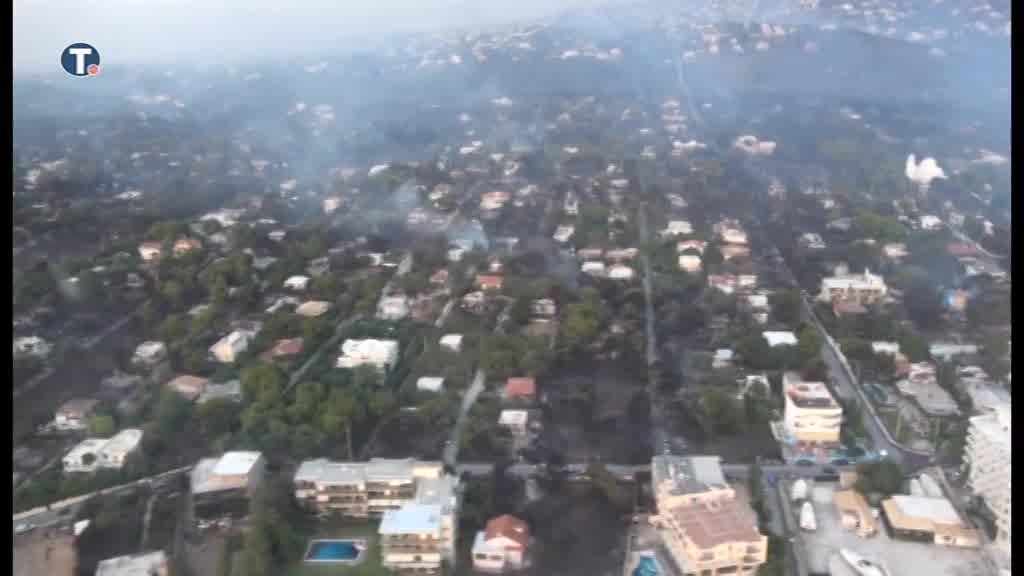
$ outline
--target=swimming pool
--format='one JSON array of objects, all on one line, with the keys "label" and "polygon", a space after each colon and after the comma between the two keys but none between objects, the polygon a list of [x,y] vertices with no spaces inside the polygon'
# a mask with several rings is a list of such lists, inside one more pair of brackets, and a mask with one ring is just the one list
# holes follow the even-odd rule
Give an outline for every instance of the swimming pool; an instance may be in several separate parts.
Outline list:
[{"label": "swimming pool", "polygon": [[361,559],[362,552],[365,548],[365,543],[361,541],[349,540],[315,540],[310,542],[304,560],[308,562],[326,563],[331,562],[354,563]]},{"label": "swimming pool", "polygon": [[639,560],[632,574],[634,576],[657,576],[659,573],[657,563],[653,557],[648,555],[644,555]]}]

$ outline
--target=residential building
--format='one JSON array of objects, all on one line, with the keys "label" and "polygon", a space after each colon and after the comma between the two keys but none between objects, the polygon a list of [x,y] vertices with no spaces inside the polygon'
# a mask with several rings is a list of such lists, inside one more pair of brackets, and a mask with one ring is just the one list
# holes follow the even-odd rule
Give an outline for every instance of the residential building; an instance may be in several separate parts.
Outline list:
[{"label": "residential building", "polygon": [[386,459],[374,458],[366,462],[340,462],[323,459],[303,461],[294,475],[295,498],[302,505],[323,514],[335,513],[352,517],[377,517],[387,510],[397,509],[405,503],[413,501],[416,494],[417,484],[427,479],[438,479],[444,475],[442,463],[418,461],[411,459]]},{"label": "residential building", "polygon": [[560,243],[566,243],[573,236],[575,231],[575,227],[570,225],[559,225],[553,235],[554,240]]},{"label": "residential building", "polygon": [[883,298],[887,292],[887,287],[881,276],[871,274],[868,269],[862,274],[846,274],[823,278],[818,300],[825,302],[830,302],[836,300],[854,301],[860,304],[871,304]]},{"label": "residential building", "polygon": [[740,224],[735,220],[729,220],[727,219],[715,224],[713,228],[714,233],[718,235],[722,241],[727,244],[747,244],[748,240],[747,234]]},{"label": "residential building", "polygon": [[52,345],[42,338],[37,336],[30,336],[26,337],[21,337],[13,339],[13,356],[25,356],[44,357],[48,355],[52,349]]},{"label": "residential building", "polygon": [[270,362],[280,358],[286,358],[296,356],[302,352],[304,345],[303,337],[302,338],[282,339],[275,342],[273,346],[261,354],[260,358],[266,362]]},{"label": "residential building", "polygon": [[340,207],[342,203],[342,198],[339,196],[328,196],[323,199],[322,204],[322,209],[325,214],[329,214],[332,213]]},{"label": "residential building", "polygon": [[972,356],[977,355],[979,351],[978,346],[971,344],[945,343],[933,343],[929,347],[929,352],[932,358],[944,362],[948,362],[959,356]]},{"label": "residential building", "polygon": [[796,372],[786,372],[783,376],[784,416],[784,424],[787,435],[799,445],[833,445],[839,443],[840,429],[842,418],[842,409],[823,382],[804,382]]},{"label": "residential building", "polygon": [[440,346],[456,353],[460,353],[463,339],[463,334],[445,334],[439,341]]},{"label": "residential building", "polygon": [[894,261],[899,261],[907,257],[909,253],[905,244],[901,243],[888,243],[883,245],[882,250],[885,257]]},{"label": "residential building", "polygon": [[454,560],[454,522],[447,526],[445,520],[445,507],[437,504],[407,504],[397,509],[384,512],[378,531],[382,566],[396,574],[441,574],[443,563],[447,560]]},{"label": "residential building", "polygon": [[285,289],[288,289],[298,291],[305,291],[307,288],[310,281],[309,276],[297,275],[296,276],[292,276],[286,279],[283,285]]},{"label": "residential building", "polygon": [[212,400],[219,399],[225,399],[234,402],[241,402],[242,398],[241,382],[237,379],[222,383],[216,383],[208,382],[196,401],[201,405]]},{"label": "residential building", "polygon": [[634,247],[629,248],[615,249],[608,250],[605,254],[606,258],[612,261],[623,261],[635,259],[640,250]]},{"label": "residential building", "polygon": [[465,294],[461,300],[462,308],[474,314],[480,314],[487,308],[487,298],[483,291],[475,291]]},{"label": "residential building", "polygon": [[440,269],[431,275],[429,279],[429,283],[436,286],[443,286],[447,284],[449,278],[449,274],[447,269]]},{"label": "residential building", "polygon": [[616,280],[632,280],[635,276],[635,270],[629,266],[621,265],[613,265],[607,269],[607,277]]},{"label": "residential building", "polygon": [[840,519],[840,523],[844,528],[855,532],[861,537],[870,537],[877,533],[877,526],[871,509],[864,497],[858,492],[852,489],[846,489],[833,491],[833,503]]},{"label": "residential building", "polygon": [[943,224],[942,220],[936,216],[932,215],[924,215],[920,217],[919,223],[922,230],[937,230],[941,228]]},{"label": "residential building", "polygon": [[260,452],[250,451],[225,452],[220,458],[207,458],[199,460],[190,472],[192,515],[200,529],[213,525],[226,519],[241,519],[248,515],[250,501],[256,490],[262,483],[265,471],[265,461]]},{"label": "residential building", "polygon": [[277,229],[279,230],[274,230],[267,234],[267,237],[271,240],[275,242],[281,242],[287,234],[287,230]]},{"label": "residential building", "polygon": [[536,384],[534,378],[518,377],[508,378],[504,391],[504,398],[507,400],[525,400],[529,401],[533,399],[536,393]]},{"label": "residential building", "polygon": [[135,350],[133,357],[133,363],[145,366],[153,366],[163,361],[167,355],[167,348],[164,342],[156,341],[147,341],[138,345]]},{"label": "residential building", "polygon": [[246,350],[254,334],[248,331],[236,330],[224,337],[212,346],[209,350],[212,356],[218,361],[225,364],[235,362],[240,354]]},{"label": "residential building", "polygon": [[914,399],[925,413],[932,416],[950,416],[958,413],[958,405],[949,393],[938,384],[935,366],[926,362],[910,364],[910,369],[907,377],[897,382],[897,388],[904,395]]},{"label": "residential building", "polygon": [[337,360],[336,367],[350,369],[363,365],[370,365],[383,372],[391,370],[398,361],[399,345],[396,340],[386,340],[366,339],[362,340],[346,339],[341,348],[342,354]]},{"label": "residential building", "polygon": [[1005,554],[1010,555],[1012,546],[1011,530],[1012,458],[1012,405],[1008,402],[994,407],[989,413],[972,417],[969,424],[964,463],[968,470],[968,487],[973,494],[983,499],[987,507],[995,515],[997,532],[995,543]]},{"label": "residential building", "polygon": [[744,245],[730,244],[723,244],[719,249],[721,255],[724,261],[728,261],[735,258],[748,257],[750,253],[750,248]]},{"label": "residential building", "polygon": [[824,250],[827,246],[820,235],[816,233],[804,233],[800,239],[800,244],[805,248],[812,250]]},{"label": "residential building", "polygon": [[395,321],[401,320],[408,316],[409,310],[408,299],[404,296],[384,296],[379,299],[377,311],[377,317],[384,320]]},{"label": "residential building", "polygon": [[676,249],[677,253],[682,253],[688,250],[694,250],[703,255],[707,245],[707,241],[692,239],[677,242]]},{"label": "residential building", "polygon": [[657,528],[670,557],[674,560],[681,574],[723,574],[730,573],[753,574],[767,559],[767,538],[758,532],[756,518],[748,503],[738,498],[736,492],[726,483],[718,457],[701,456],[688,458],[661,454],[652,459],[652,485],[655,492],[657,512],[650,520]]},{"label": "residential building", "polygon": [[522,436],[526,434],[528,430],[529,412],[525,410],[511,410],[507,409],[500,412],[498,420],[498,425],[510,431],[513,435]]},{"label": "residential building", "polygon": [[162,255],[163,246],[161,242],[151,241],[141,243],[138,247],[138,252],[143,261],[149,262],[158,260]]},{"label": "residential building", "polygon": [[949,310],[956,312],[964,312],[970,298],[970,294],[967,290],[948,289],[943,292],[943,305]]},{"label": "residential building", "polygon": [[956,511],[945,497],[894,495],[881,503],[884,518],[888,525],[893,536],[897,538],[927,542],[943,545],[962,547],[978,547],[980,543],[979,535],[975,530],[964,525]]},{"label": "residential building", "polygon": [[711,365],[712,369],[722,369],[732,367],[735,355],[732,349],[717,349],[714,354]]},{"label": "residential building", "polygon": [[525,522],[513,516],[507,514],[490,519],[483,530],[477,532],[472,549],[473,566],[475,570],[488,573],[498,573],[525,568],[529,564],[527,556],[530,538],[529,528]]},{"label": "residential building", "polygon": [[90,473],[100,469],[121,469],[133,459],[139,448],[143,433],[141,429],[124,429],[108,439],[91,438],[84,440],[69,451],[62,460],[64,472],[73,472]]},{"label": "residential building", "polygon": [[604,257],[604,249],[597,247],[585,247],[576,251],[576,256],[581,260],[597,260]]},{"label": "residential building", "polygon": [[696,273],[701,271],[702,267],[702,261],[700,256],[691,254],[683,254],[678,257],[678,264],[680,269],[690,273]]},{"label": "residential building", "polygon": [[444,378],[440,377],[422,377],[417,380],[416,385],[417,390],[432,392],[441,392],[444,387]]},{"label": "residential building", "polygon": [[661,231],[661,236],[664,237],[683,236],[693,234],[693,229],[690,222],[682,220],[672,220],[674,221],[669,221],[665,229]]},{"label": "residential building", "polygon": [[479,290],[486,291],[501,291],[503,284],[503,277],[496,275],[483,275],[481,274],[476,276],[475,285]]},{"label": "residential building", "polygon": [[204,391],[208,383],[208,379],[190,375],[180,375],[167,382],[166,386],[191,401],[196,400]]},{"label": "residential building", "polygon": [[531,316],[540,317],[554,317],[557,313],[557,309],[555,301],[549,298],[533,300],[530,305],[530,310]]},{"label": "residential building", "polygon": [[900,353],[900,346],[898,342],[874,341],[871,343],[873,354],[886,354],[894,356]]},{"label": "residential building", "polygon": [[87,426],[87,420],[93,413],[98,403],[97,399],[77,398],[68,401],[61,405],[56,412],[54,422],[54,427],[58,430],[70,431],[73,430],[84,430]]},{"label": "residential building", "polygon": [[164,551],[160,550],[133,555],[123,556],[103,560],[97,564],[95,576],[168,576],[170,572],[168,559]]},{"label": "residential building", "polygon": [[954,257],[958,258],[965,257],[976,257],[979,253],[976,247],[971,244],[963,242],[955,242],[947,244],[947,252]]},{"label": "residential building", "polygon": [[606,268],[604,262],[598,261],[585,261],[581,266],[581,272],[595,276],[604,276],[606,272]]},{"label": "residential building", "polygon": [[172,251],[175,256],[180,256],[203,247],[200,241],[195,238],[178,238],[173,245]]},{"label": "residential building", "polygon": [[763,337],[766,340],[770,347],[774,348],[780,346],[795,346],[798,344],[798,340],[793,332],[789,331],[765,331],[761,333]]},{"label": "residential building", "polygon": [[331,303],[324,301],[306,301],[297,307],[295,311],[297,315],[309,318],[312,318],[321,316],[331,309]]}]

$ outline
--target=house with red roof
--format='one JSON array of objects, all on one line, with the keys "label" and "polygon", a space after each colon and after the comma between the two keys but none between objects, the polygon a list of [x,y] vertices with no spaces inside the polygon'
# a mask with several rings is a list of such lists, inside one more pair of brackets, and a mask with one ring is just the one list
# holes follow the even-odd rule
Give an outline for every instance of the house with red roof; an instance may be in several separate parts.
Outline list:
[{"label": "house with red roof", "polygon": [[506,514],[490,519],[487,523],[484,530],[477,532],[472,549],[473,565],[475,570],[488,573],[499,573],[521,569],[528,565],[529,531],[527,524],[517,517]]},{"label": "house with red roof", "polygon": [[535,397],[536,391],[535,378],[514,377],[508,379],[504,391],[504,396],[506,400],[531,400]]}]

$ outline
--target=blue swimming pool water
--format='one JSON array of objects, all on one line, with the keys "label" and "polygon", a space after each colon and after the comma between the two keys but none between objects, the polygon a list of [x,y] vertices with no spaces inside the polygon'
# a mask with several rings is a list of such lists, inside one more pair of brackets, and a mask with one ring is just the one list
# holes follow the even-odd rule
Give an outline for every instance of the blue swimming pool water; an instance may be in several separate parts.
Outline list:
[{"label": "blue swimming pool water", "polygon": [[633,572],[633,576],[657,576],[658,574],[657,565],[653,558],[646,556],[642,556],[639,560],[637,565]]},{"label": "blue swimming pool water", "polygon": [[348,561],[357,559],[360,552],[353,542],[345,540],[322,540],[311,543],[305,559],[311,561]]}]

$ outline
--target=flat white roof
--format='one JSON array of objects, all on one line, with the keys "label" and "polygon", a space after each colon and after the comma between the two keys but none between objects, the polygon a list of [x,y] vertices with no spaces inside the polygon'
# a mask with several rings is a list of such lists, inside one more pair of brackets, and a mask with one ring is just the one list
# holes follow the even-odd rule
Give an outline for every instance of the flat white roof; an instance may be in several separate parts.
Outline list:
[{"label": "flat white roof", "polygon": [[426,533],[440,536],[442,509],[440,505],[434,504],[407,504],[396,510],[389,510],[384,513],[379,528],[378,533],[382,535],[420,534]]},{"label": "flat white roof", "polygon": [[164,573],[167,567],[167,556],[162,550],[134,555],[116,557],[101,561],[96,568],[96,576],[149,576]]},{"label": "flat white roof", "polygon": [[219,460],[213,470],[213,473],[217,475],[244,475],[249,473],[253,467],[261,457],[261,453],[256,451],[235,451],[225,453]]},{"label": "flat white roof", "polygon": [[924,518],[936,523],[949,524],[960,524],[960,519],[955,510],[947,499],[921,496],[893,495],[891,499],[905,516],[917,518]]}]

